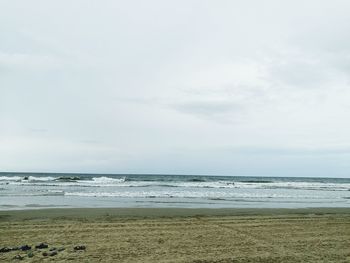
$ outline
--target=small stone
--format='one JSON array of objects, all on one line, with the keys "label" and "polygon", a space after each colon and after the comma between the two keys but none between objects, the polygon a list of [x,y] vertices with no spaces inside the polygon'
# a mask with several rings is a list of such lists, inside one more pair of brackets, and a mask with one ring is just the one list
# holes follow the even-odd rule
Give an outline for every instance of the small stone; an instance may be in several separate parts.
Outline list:
[{"label": "small stone", "polygon": [[65,248],[63,247],[61,247],[56,250],[60,252],[65,250]]},{"label": "small stone", "polygon": [[0,249],[0,253],[6,253],[11,251],[11,249],[7,247],[3,247],[1,248]]},{"label": "small stone", "polygon": [[54,256],[58,254],[57,251],[52,251],[54,252],[49,253],[49,256]]},{"label": "small stone", "polygon": [[34,256],[33,252],[30,252],[26,255],[30,258],[32,258]]},{"label": "small stone", "polygon": [[40,244],[35,246],[36,249],[43,249],[48,248],[48,245],[44,243],[40,243]]},{"label": "small stone", "polygon": [[86,250],[86,246],[82,245],[77,245],[79,246],[75,246],[74,249],[74,250],[78,251],[79,250]]},{"label": "small stone", "polygon": [[53,251],[58,250],[54,247],[52,248],[50,248],[49,251]]},{"label": "small stone", "polygon": [[48,257],[48,253],[47,252],[43,252],[42,255],[46,257],[47,255]]},{"label": "small stone", "polygon": [[24,245],[19,248],[19,249],[23,251],[27,251],[31,249],[31,247],[32,246]]},{"label": "small stone", "polygon": [[20,255],[16,255],[13,259],[19,260],[23,260],[24,258],[24,257]]}]

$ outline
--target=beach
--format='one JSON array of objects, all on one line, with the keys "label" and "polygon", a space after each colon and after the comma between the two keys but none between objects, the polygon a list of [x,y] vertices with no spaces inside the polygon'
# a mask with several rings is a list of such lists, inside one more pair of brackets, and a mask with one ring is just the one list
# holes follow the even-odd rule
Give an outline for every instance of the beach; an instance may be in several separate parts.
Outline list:
[{"label": "beach", "polygon": [[[26,251],[16,250],[0,254],[0,262],[8,262],[18,255],[23,257],[22,262],[44,262],[48,261],[63,262],[221,262],[350,262],[350,209],[346,208],[275,209],[195,209],[173,208],[83,208],[79,209],[49,209],[0,211],[0,248],[28,245],[33,249]],[[65,248],[52,256],[42,254],[49,253],[50,248]],[[44,249],[35,249],[34,246],[43,242],[50,247]],[[74,250],[75,246],[85,246],[83,250]],[[30,252],[32,257],[27,257]]]},{"label": "beach", "polygon": [[0,1],[0,263],[27,262],[131,263],[350,263],[350,53],[350,1],[241,1],[139,1],[75,1]]}]

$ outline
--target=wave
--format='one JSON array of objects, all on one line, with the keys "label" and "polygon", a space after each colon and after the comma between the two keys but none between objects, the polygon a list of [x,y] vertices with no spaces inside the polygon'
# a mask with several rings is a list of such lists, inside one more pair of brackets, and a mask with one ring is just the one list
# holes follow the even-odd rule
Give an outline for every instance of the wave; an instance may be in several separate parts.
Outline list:
[{"label": "wave", "polygon": [[65,195],[65,191],[61,190],[48,190],[48,193],[47,191],[46,195],[57,196],[61,196]]},{"label": "wave", "polygon": [[163,187],[167,188],[165,187],[173,188],[180,187],[180,186],[172,184],[160,184],[157,183],[153,184],[144,184],[134,185],[136,184],[125,185],[125,187]]},{"label": "wave", "polygon": [[48,177],[24,176],[0,176],[0,181],[5,181],[9,182],[14,181],[29,181],[34,182],[51,181],[57,179],[54,177]]},{"label": "wave", "polygon": [[51,196],[63,196],[65,195],[65,191],[50,191],[46,192],[18,192],[14,193],[0,194],[0,196],[5,196],[7,197],[12,196],[10,197],[19,196],[29,196],[34,197]]},{"label": "wave", "polygon": [[193,178],[186,181],[190,182],[206,182],[206,180],[202,179]]},{"label": "wave", "polygon": [[108,177],[102,176],[104,177],[93,177],[92,180],[93,182],[101,184],[107,184],[116,183],[120,183],[125,182],[126,178],[125,177],[121,178],[114,178]]},{"label": "wave", "polygon": [[74,182],[80,180],[81,180],[83,179],[77,176],[61,176],[63,177],[59,177],[55,179],[55,181],[68,182]]},{"label": "wave", "polygon": [[92,197],[103,198],[158,198],[162,199],[175,198],[180,198],[205,199],[217,201],[235,201],[239,199],[242,200],[260,200],[262,203],[270,199],[283,201],[287,199],[296,200],[324,200],[326,197],[322,195],[309,195],[305,194],[301,195],[286,194],[266,193],[243,193],[227,192],[223,193],[213,192],[207,192],[185,191],[178,192],[178,191],[169,192],[165,191],[139,191],[135,192],[129,191],[123,191],[119,192],[65,192],[64,195],[67,196]]},{"label": "wave", "polygon": [[266,189],[282,189],[303,190],[309,190],[328,191],[348,191],[350,188],[350,184],[346,184],[326,183],[320,183],[300,182],[277,182],[279,183],[274,183],[262,185],[261,184],[261,188]]},{"label": "wave", "polygon": [[311,182],[274,181],[262,180],[242,180],[234,182],[231,180],[216,180],[207,181],[200,178],[186,178],[182,181],[148,180],[130,180],[126,177],[119,177],[119,178],[103,176],[99,177],[98,176],[94,177],[64,176],[55,177],[51,176],[34,176],[0,176],[0,185],[8,185],[35,186],[42,187],[46,186],[53,187],[121,187],[165,187],[200,188],[215,188],[236,189],[282,189],[305,190],[332,191],[350,191],[350,183]]},{"label": "wave", "polygon": [[84,178],[76,176],[67,176],[53,177],[49,176],[45,177],[39,176],[0,176],[0,183],[2,182],[14,184],[26,185],[49,186],[57,186],[61,185],[66,186],[70,185],[81,186],[90,186],[109,185],[113,186],[125,182],[125,177],[121,178],[102,177]]},{"label": "wave", "polygon": [[0,176],[0,181],[18,181],[22,179],[24,177],[16,176]]},{"label": "wave", "polygon": [[22,181],[29,180],[27,181],[36,182],[51,181],[52,181],[56,179],[55,177],[40,177],[28,176],[30,177],[26,177],[22,179]]},{"label": "wave", "polygon": [[275,181],[263,180],[243,180],[238,182],[247,183],[272,183]]}]

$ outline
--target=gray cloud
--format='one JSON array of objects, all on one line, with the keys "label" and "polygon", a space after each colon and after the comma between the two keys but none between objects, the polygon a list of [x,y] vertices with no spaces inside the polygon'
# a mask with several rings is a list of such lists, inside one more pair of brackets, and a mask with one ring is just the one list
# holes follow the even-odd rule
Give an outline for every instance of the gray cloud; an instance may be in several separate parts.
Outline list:
[{"label": "gray cloud", "polygon": [[345,155],[350,155],[350,147],[328,148],[292,148],[294,147],[288,148],[272,148],[264,147],[260,148],[256,147],[232,147],[234,148],[221,149],[228,152],[234,154],[238,154],[245,155],[243,154],[252,155],[262,155],[285,156],[322,156],[326,155],[330,156]]},{"label": "gray cloud", "polygon": [[196,114],[209,117],[215,116],[222,113],[226,113],[232,111],[239,108],[238,106],[231,103],[217,101],[219,102],[213,101],[196,101],[198,102],[187,103],[175,105],[173,107],[177,110],[181,111],[182,112]]},{"label": "gray cloud", "polygon": [[137,1],[127,2],[106,0],[97,2],[75,1],[50,2],[37,0],[23,3],[15,0],[1,2],[0,10],[0,170],[38,170],[82,172],[169,172],[217,174],[279,174],[284,170],[294,171],[299,175],[314,175],[345,176],[350,158],[347,150],[350,143],[350,125],[347,120],[350,113],[350,71],[349,2],[344,0],[326,1],[219,1]]}]

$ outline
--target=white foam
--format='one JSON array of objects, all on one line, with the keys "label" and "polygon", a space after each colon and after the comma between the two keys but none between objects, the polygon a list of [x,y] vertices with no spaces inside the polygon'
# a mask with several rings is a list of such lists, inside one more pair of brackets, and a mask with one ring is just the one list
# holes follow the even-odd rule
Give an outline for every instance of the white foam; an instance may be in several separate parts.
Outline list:
[{"label": "white foam", "polygon": [[274,198],[275,199],[321,199],[325,198],[324,196],[314,195],[311,196],[307,195],[295,195],[271,193],[248,193],[226,192],[215,192],[207,191],[203,192],[199,191],[155,191],[151,190],[149,191],[138,191],[134,192],[130,191],[112,192],[65,192],[64,195],[69,196],[92,197],[104,197],[127,198],[170,198],[168,197],[177,198],[194,198],[217,199],[238,199],[257,200]]},{"label": "white foam", "polygon": [[24,181],[22,182],[29,181],[51,181],[55,179],[55,177],[44,177],[26,176],[0,176],[0,181],[10,181],[8,182],[15,181]]},{"label": "white foam", "polygon": [[247,188],[251,186],[252,187],[258,189],[275,189],[273,188],[289,189],[312,190],[316,190],[337,191],[346,191],[350,189],[350,184],[341,184],[331,183],[311,182],[274,182],[270,183],[248,184],[245,184],[241,185]]},{"label": "white foam", "polygon": [[107,176],[88,178],[82,178],[76,181],[61,181],[56,179],[58,178],[49,176],[45,177],[35,176],[29,176],[27,180],[24,180],[24,176],[0,176],[0,182],[5,182],[11,185],[23,185],[63,187],[67,186],[86,187],[120,187],[124,188],[131,187],[136,187],[145,188],[149,187],[154,188],[154,187],[168,189],[174,187],[184,188],[186,189],[190,188],[194,189],[199,188],[213,188],[220,189],[218,188],[233,189],[285,189],[306,190],[329,191],[350,191],[350,183],[339,183],[317,182],[244,182],[222,181],[197,182],[181,181],[126,181],[126,177],[120,178],[112,178]]},{"label": "white foam", "polygon": [[[28,179],[28,181],[44,181],[42,182],[48,181],[52,181],[56,179],[55,177],[41,177],[29,176]],[[22,180],[25,181],[23,178],[22,176]]]},{"label": "white foam", "polygon": [[14,176],[9,176],[11,177],[7,176],[0,176],[0,181],[18,181],[22,179],[24,177]]},{"label": "white foam", "polygon": [[123,178],[113,178],[102,176],[104,177],[96,177],[92,178],[92,181],[98,184],[109,184],[118,183],[116,184],[120,183],[125,182],[125,177]]}]

